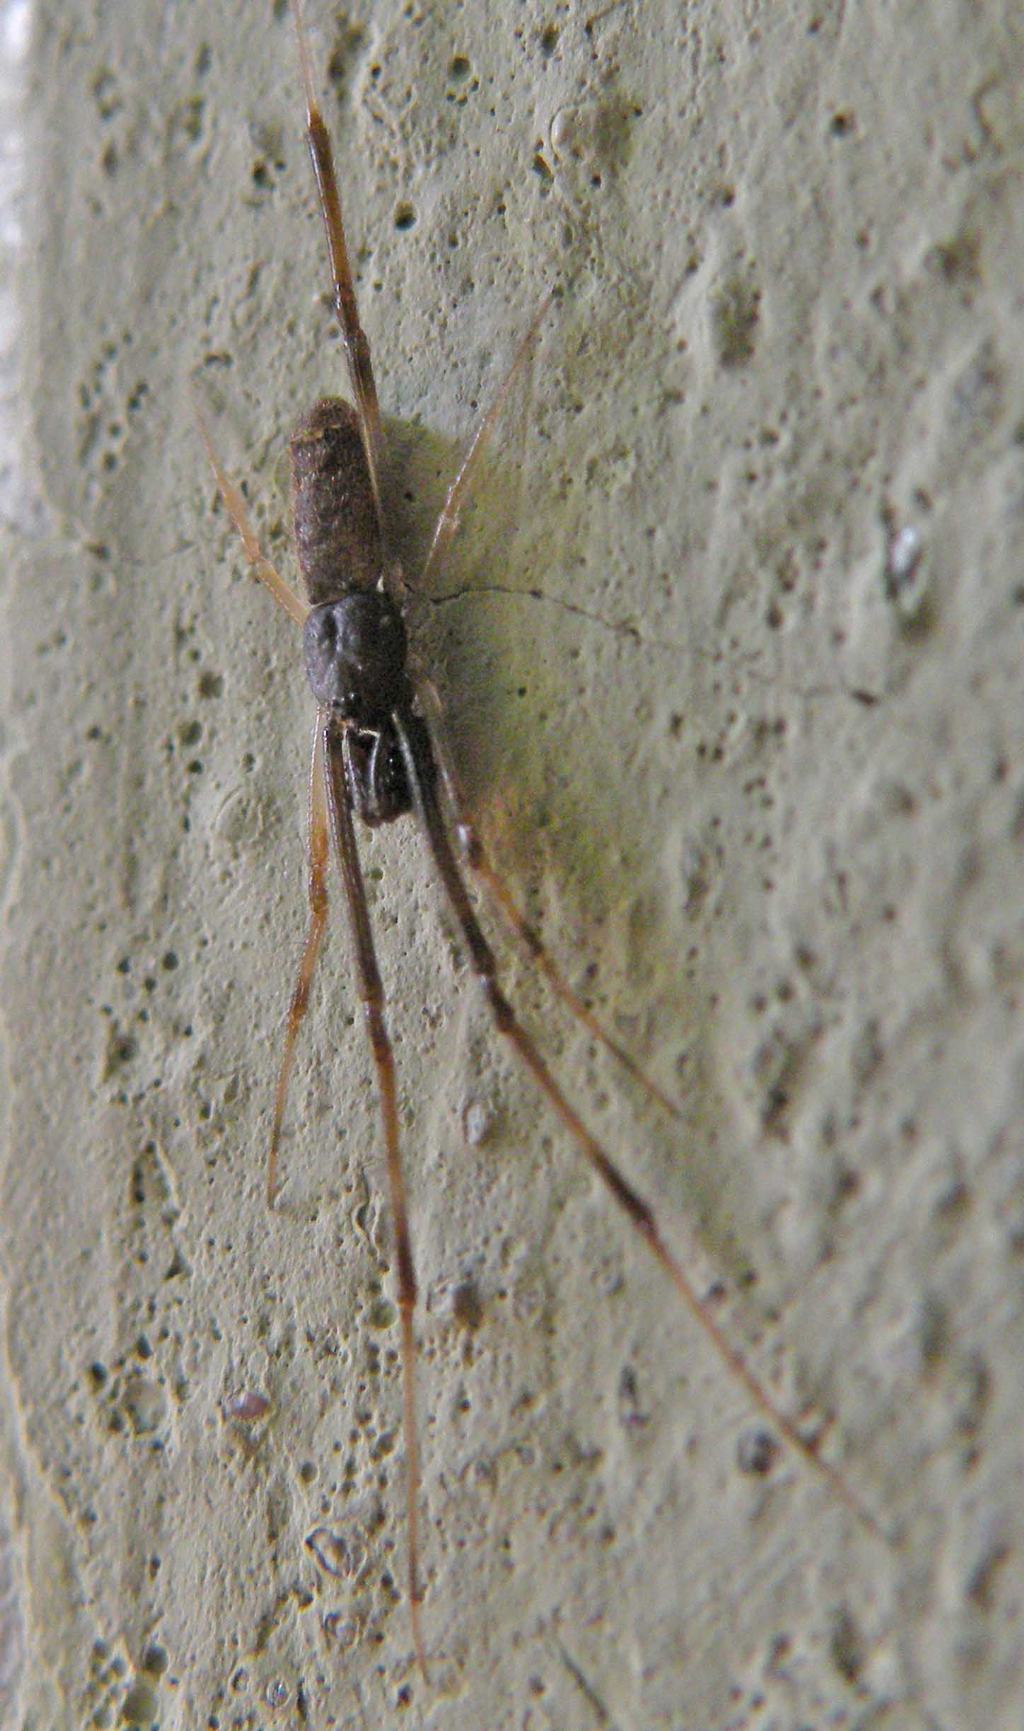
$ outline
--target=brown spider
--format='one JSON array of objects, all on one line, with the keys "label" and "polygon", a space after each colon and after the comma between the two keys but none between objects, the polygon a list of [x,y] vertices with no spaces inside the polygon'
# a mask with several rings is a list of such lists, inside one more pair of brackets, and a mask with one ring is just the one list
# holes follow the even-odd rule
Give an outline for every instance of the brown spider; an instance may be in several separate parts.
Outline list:
[{"label": "brown spider", "polygon": [[[268,1167],[268,1202],[275,1203],[280,1136],[293,1060],[326,923],[328,846],[333,839],[347,903],[359,990],[377,1076],[396,1249],[402,1360],[408,1544],[407,1576],[414,1650],[422,1673],[427,1670],[419,1578],[419,1467],[416,1410],[414,1317],[417,1289],[400,1150],[395,1069],[356,839],[355,816],[372,828],[415,813],[494,1021],[617,1206],[662,1267],[730,1372],[795,1451],[808,1462],[865,1527],[887,1539],[874,1516],[834,1467],[782,1411],[720,1327],[710,1307],[668,1245],[653,1211],[570,1104],[500,986],[495,958],[473,908],[452,839],[499,914],[576,1018],[675,1116],[679,1109],[603,1029],[564,978],[491,864],[464,805],[442,730],[439,705],[432,686],[410,655],[403,612],[405,583],[389,552],[381,503],[385,445],[368,341],[360,323],[329,136],[315,94],[300,0],[291,0],[307,111],[307,137],[324,220],[338,317],[355,407],[338,398],[321,398],[299,421],[290,439],[295,549],[308,600],[300,599],[263,555],[240,492],[225,473],[200,415],[200,431],[223,501],[241,537],[252,571],[303,631],[304,665],[316,703],[309,795],[308,928],[288,1016],[274,1105]],[[514,379],[534,347],[549,296],[522,341],[498,395],[480,423],[445,501],[420,581],[424,583],[444,561],[480,459]]]}]

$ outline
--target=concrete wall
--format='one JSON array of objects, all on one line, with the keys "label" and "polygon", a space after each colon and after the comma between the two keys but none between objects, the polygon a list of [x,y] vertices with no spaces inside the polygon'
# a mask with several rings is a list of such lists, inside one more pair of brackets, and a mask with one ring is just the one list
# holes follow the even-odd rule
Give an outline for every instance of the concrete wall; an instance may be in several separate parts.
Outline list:
[{"label": "concrete wall", "polygon": [[[411,822],[369,839],[364,854],[396,1046],[418,1271],[428,1690],[411,1662],[393,1257],[372,1078],[337,905],[286,1118],[280,1210],[263,1206],[265,1156],[282,1021],[305,927],[303,837],[310,714],[294,628],[249,579],[196,436],[194,388],[270,554],[291,578],[284,454],[290,425],[316,394],[343,388],[287,7],[262,0],[38,3],[8,163],[17,197],[6,298],[5,554],[9,704],[3,747],[5,1114],[0,1677],[8,1724],[28,1727],[445,1726],[447,1731],[1005,1728],[1020,1725],[1024,959],[1024,26],[1008,4],[760,0],[308,5],[314,65],[331,127],[395,469],[388,494],[411,576],[462,445],[549,286],[560,285],[531,379],[513,393],[453,560],[410,620],[447,705],[454,750],[490,845],[573,981],[683,1107],[674,1122],[619,1075],[511,959],[507,980],[572,1095],[648,1197],[729,1335],[886,1531],[873,1536],[801,1457],[755,1446],[765,1422],[491,1031]],[[248,1421],[230,1403],[251,1393],[270,1404]],[[13,48],[26,7],[4,8]]]}]

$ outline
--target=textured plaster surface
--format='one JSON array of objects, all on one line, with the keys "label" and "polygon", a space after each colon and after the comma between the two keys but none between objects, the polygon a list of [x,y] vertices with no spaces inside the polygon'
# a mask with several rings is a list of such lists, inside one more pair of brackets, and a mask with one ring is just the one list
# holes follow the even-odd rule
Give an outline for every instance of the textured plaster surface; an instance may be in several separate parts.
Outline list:
[{"label": "textured plaster surface", "polygon": [[4,470],[3,1039],[0,1721],[27,1728],[444,1726],[451,1731],[991,1730],[1021,1723],[1024,1238],[1024,26],[1012,5],[811,0],[307,4],[393,455],[406,561],[413,569],[463,442],[550,283],[561,283],[531,383],[509,402],[474,515],[414,629],[439,678],[457,757],[495,853],[577,985],[684,1107],[668,1122],[535,989],[515,958],[507,976],[571,1090],[718,1297],[717,1316],[790,1413],[802,1415],[893,1542],[863,1531],[803,1460],[755,1445],[765,1424],[491,1033],[409,822],[364,850],[398,1059],[420,1306],[428,1690],[410,1660],[393,1262],[372,1081],[339,921],[333,923],[291,1092],[280,1211],[263,1207],[265,1145],[282,1020],[304,925],[303,825],[310,711],[292,627],[250,580],[203,463],[192,405],[193,379],[271,555],[290,576],[284,455],[289,425],[316,394],[342,385],[286,8],[269,0],[44,4],[27,46],[18,266],[5,280],[5,355],[16,351],[19,389],[4,430],[21,468]]}]

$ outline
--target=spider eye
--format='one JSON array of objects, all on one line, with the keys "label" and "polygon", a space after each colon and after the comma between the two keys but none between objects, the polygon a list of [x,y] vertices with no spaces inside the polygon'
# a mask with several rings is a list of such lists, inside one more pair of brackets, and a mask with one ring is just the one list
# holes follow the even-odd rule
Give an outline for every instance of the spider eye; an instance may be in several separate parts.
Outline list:
[{"label": "spider eye", "polygon": [[330,648],[336,643],[338,636],[338,623],[333,607],[328,607],[317,613],[317,636],[325,648]]},{"label": "spider eye", "polygon": [[336,703],[338,695],[340,664],[344,658],[339,652],[343,631],[343,622],[337,617],[337,603],[331,603],[314,608],[307,617],[304,632],[304,657],[307,675],[318,703]]},{"label": "spider eye", "polygon": [[318,704],[332,708],[336,714],[372,726],[381,715],[388,715],[405,692],[406,635],[400,613],[385,595],[357,591],[311,609],[305,624],[304,653],[307,676]]}]

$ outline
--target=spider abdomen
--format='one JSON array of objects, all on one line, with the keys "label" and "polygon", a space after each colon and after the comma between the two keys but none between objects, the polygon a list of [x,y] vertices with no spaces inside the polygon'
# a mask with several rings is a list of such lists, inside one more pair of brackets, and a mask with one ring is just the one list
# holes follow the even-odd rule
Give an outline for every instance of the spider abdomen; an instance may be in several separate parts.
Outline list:
[{"label": "spider abdomen", "polygon": [[352,591],[375,588],[382,571],[382,553],[378,514],[356,410],[340,398],[326,398],[318,400],[296,425],[290,440],[293,516],[297,558],[310,602],[314,607]]}]

